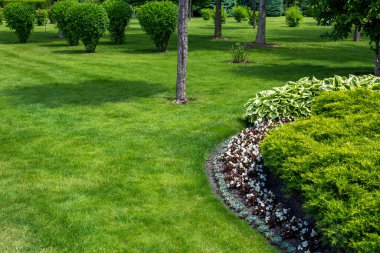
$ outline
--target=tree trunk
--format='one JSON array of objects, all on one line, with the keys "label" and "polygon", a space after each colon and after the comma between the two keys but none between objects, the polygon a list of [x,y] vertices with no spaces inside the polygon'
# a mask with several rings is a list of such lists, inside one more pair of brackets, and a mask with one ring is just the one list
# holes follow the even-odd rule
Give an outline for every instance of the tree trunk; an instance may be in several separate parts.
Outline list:
[{"label": "tree trunk", "polygon": [[188,50],[188,36],[187,27],[188,9],[189,5],[188,4],[188,0],[179,0],[178,21],[178,53],[177,70],[176,93],[176,104],[182,104],[187,101],[186,96],[186,80],[187,72]]},{"label": "tree trunk", "polygon": [[361,35],[361,27],[359,25],[355,25],[355,27],[353,41],[357,42],[360,41]]},{"label": "tree trunk", "polygon": [[288,8],[289,6],[289,0],[286,0],[285,3],[285,7]]},{"label": "tree trunk", "polygon": [[217,38],[221,38],[222,36],[222,30],[221,13],[221,0],[216,0],[215,3],[216,8],[215,17],[214,23],[215,23],[214,37]]},{"label": "tree trunk", "polygon": [[253,11],[252,15],[253,13],[252,18],[253,20],[252,21],[253,29],[256,29],[256,0],[252,0],[252,11]]},{"label": "tree trunk", "polygon": [[259,9],[259,18],[257,34],[256,39],[256,44],[265,44],[266,40],[266,0],[260,0]]},{"label": "tree trunk", "polygon": [[376,76],[380,76],[380,40],[378,39],[375,43],[375,74]]}]

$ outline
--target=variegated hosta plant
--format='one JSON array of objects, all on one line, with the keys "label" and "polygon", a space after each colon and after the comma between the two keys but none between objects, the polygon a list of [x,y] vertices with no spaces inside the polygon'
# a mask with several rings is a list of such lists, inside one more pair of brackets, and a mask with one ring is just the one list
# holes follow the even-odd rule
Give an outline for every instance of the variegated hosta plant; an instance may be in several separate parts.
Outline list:
[{"label": "variegated hosta plant", "polygon": [[359,76],[350,75],[349,77],[334,76],[334,77],[319,80],[314,77],[312,78],[305,77],[295,82],[287,82],[285,86],[281,87],[277,87],[272,89],[257,93],[255,98],[250,99],[245,105],[245,113],[242,117],[252,123],[261,118],[264,119],[278,119],[288,118],[295,119],[301,117],[305,117],[311,115],[311,100],[321,92],[327,91],[350,90],[360,88],[375,90],[380,89],[380,77],[371,75]]}]

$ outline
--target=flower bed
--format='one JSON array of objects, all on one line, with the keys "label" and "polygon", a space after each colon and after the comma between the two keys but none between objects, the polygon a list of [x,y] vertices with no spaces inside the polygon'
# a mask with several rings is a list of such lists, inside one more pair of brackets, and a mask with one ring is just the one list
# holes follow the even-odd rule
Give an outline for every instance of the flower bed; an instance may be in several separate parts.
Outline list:
[{"label": "flower bed", "polygon": [[[326,151],[326,144],[330,145],[336,137],[347,136],[346,143],[350,143],[351,135],[342,133],[346,127],[363,127],[364,131],[356,131],[356,135],[367,133],[363,142],[359,141],[356,147],[361,147],[376,135],[378,130],[378,115],[371,109],[378,99],[380,84],[380,77],[370,76],[333,77],[322,80],[303,78],[296,82],[289,82],[283,87],[259,93],[247,103],[245,117],[252,125],[227,141],[218,154],[211,162],[211,174],[215,179],[217,189],[227,205],[239,216],[245,219],[265,235],[272,242],[287,252],[315,252],[333,249],[344,251],[348,248],[366,252],[376,252],[372,249],[380,249],[378,224],[373,224],[373,219],[378,220],[376,213],[378,201],[371,197],[365,206],[371,206],[371,208],[357,207],[353,204],[346,207],[344,203],[350,200],[346,197],[356,199],[378,193],[379,180],[372,179],[379,177],[378,170],[371,167],[379,157],[374,145],[364,153],[369,154],[375,149],[375,161],[368,163],[365,154],[356,156],[364,161],[364,170],[358,174],[352,169],[359,164],[354,162],[351,167],[340,174],[339,170],[330,170],[319,175],[307,169],[320,163],[319,151],[311,156],[307,156],[317,144],[310,146],[306,149],[301,145],[308,133],[297,135],[305,126],[301,120],[293,124],[286,124],[290,127],[299,123],[303,127],[295,129],[289,134],[273,137],[275,144],[267,142],[265,150],[266,163],[272,171],[263,166],[263,159],[259,145],[269,130],[297,119],[309,117],[314,114],[327,114],[331,121],[319,119],[310,122],[318,125],[311,134],[315,141],[321,141],[321,149]],[[297,210],[297,206],[292,206],[284,194],[275,190],[271,177],[279,176],[288,194],[304,199],[297,204],[305,204],[306,209]],[[330,154],[341,152],[336,159],[337,162],[347,150],[338,151],[344,142],[329,150]],[[356,217],[351,224],[346,225],[338,223],[351,217]],[[347,91],[332,93],[326,92],[321,99],[313,99],[323,91]],[[331,129],[335,122],[345,120],[339,129]],[[335,98],[341,96],[346,100],[343,104],[336,103]],[[295,170],[292,161],[299,158],[299,163]],[[348,98],[340,94],[357,94],[352,98]],[[316,220],[306,220],[304,211],[310,216]],[[349,181],[340,181],[341,177],[348,175]],[[352,121],[353,117],[361,118],[361,123]],[[342,200],[335,201],[335,196],[343,195]],[[350,108],[352,116],[348,115],[346,108]],[[367,195],[360,194],[372,188]],[[365,175],[371,175],[371,177],[363,181]],[[317,232],[316,226],[321,229],[322,234]],[[364,113],[373,113],[369,117]],[[361,190],[355,194],[355,188]],[[354,212],[360,209],[363,213]],[[307,161],[301,159],[305,155]],[[346,215],[342,216],[342,209]],[[287,143],[292,143],[288,148]],[[356,116],[360,112],[362,116]]]},{"label": "flower bed", "polygon": [[267,187],[267,181],[268,175],[262,164],[263,160],[259,149],[259,145],[262,140],[270,129],[291,121],[288,119],[273,121],[266,121],[260,120],[256,121],[253,127],[248,128],[231,138],[220,150],[219,154],[212,159],[211,164],[211,170],[216,182],[218,191],[228,206],[239,216],[246,219],[251,225],[255,227],[267,237],[273,244],[277,245],[286,252],[315,252],[320,249],[319,236],[314,227],[312,222],[292,214],[295,212],[279,201],[278,196]]}]

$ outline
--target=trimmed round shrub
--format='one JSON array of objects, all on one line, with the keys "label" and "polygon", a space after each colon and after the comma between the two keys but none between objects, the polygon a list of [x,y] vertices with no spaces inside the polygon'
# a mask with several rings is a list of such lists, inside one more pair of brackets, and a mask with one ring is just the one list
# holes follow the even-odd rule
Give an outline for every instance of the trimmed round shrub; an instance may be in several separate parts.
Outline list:
[{"label": "trimmed round shrub", "polygon": [[12,2],[7,4],[4,10],[4,16],[6,21],[9,28],[15,31],[21,43],[26,43],[30,36],[32,30],[34,26],[35,14],[35,10],[30,4],[22,2]]},{"label": "trimmed round shrub", "polygon": [[125,35],[125,30],[132,16],[132,9],[125,1],[121,0],[108,0],[103,4],[107,12],[110,23],[108,29],[111,35],[112,41],[117,44],[123,44]]},{"label": "trimmed round shrub", "polygon": [[238,22],[240,22],[247,19],[248,15],[247,9],[245,7],[241,6],[235,6],[233,9],[233,15],[234,19]]},{"label": "trimmed round shrub", "polygon": [[101,37],[105,32],[109,24],[106,10],[100,5],[91,3],[81,3],[73,6],[69,8],[68,13],[68,23],[67,28],[71,33],[75,34],[80,38],[83,43],[85,47],[85,51],[90,53],[95,52],[96,47]]},{"label": "trimmed round shrub", "polygon": [[284,11],[283,4],[283,0],[267,0],[266,13],[267,16],[270,17],[277,17],[282,16]]},{"label": "trimmed round shrub", "polygon": [[[221,18],[222,24],[225,24],[227,19],[227,13],[226,11],[222,6],[221,11]],[[215,18],[216,8],[214,7],[212,14],[212,18],[215,23]]]},{"label": "trimmed round shrub", "polygon": [[36,10],[36,23],[38,26],[42,26],[46,25],[46,24],[48,20],[48,11],[44,9],[40,9]]},{"label": "trimmed round shrub", "polygon": [[157,49],[161,52],[165,52],[169,41],[170,37],[175,30],[177,25],[177,5],[171,2],[161,1],[163,2],[149,2],[140,7],[138,14],[138,19],[140,24],[142,28],[150,37],[153,41]]},{"label": "trimmed round shrub", "polygon": [[213,10],[211,9],[206,8],[201,10],[201,15],[204,21],[205,20],[209,20],[211,18]]},{"label": "trimmed round shrub", "polygon": [[302,12],[300,8],[296,6],[292,6],[292,7],[287,8],[285,12],[286,22],[289,27],[297,27],[303,18]]},{"label": "trimmed round shrub", "polygon": [[74,33],[71,33],[71,31],[67,29],[68,21],[68,14],[69,14],[68,10],[73,6],[79,4],[77,0],[62,0],[53,4],[53,5],[51,9],[51,19],[55,22],[57,27],[60,31],[66,38],[70,46],[74,46],[79,44],[79,38],[78,34]]}]

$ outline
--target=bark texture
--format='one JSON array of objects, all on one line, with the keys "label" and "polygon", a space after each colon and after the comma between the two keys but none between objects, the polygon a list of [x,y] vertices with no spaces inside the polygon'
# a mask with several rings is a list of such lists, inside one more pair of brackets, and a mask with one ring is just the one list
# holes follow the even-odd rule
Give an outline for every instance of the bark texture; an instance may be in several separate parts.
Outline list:
[{"label": "bark texture", "polygon": [[188,50],[188,34],[187,29],[188,9],[189,5],[187,0],[179,0],[178,21],[178,51],[177,70],[176,93],[176,104],[182,104],[187,101],[186,96],[186,82],[187,72]]},{"label": "bark texture", "polygon": [[361,27],[359,26],[355,26],[353,41],[357,42],[360,41],[361,35]]},{"label": "bark texture", "polygon": [[375,43],[375,74],[376,76],[380,76],[380,40],[377,40]]},{"label": "bark texture", "polygon": [[259,9],[259,17],[257,34],[256,39],[256,44],[265,44],[266,42],[266,0],[260,0]]},{"label": "bark texture", "polygon": [[222,29],[221,12],[221,0],[216,0],[215,3],[216,8],[215,17],[215,25],[214,36],[215,38],[219,38],[222,37]]},{"label": "bark texture", "polygon": [[252,23],[253,29],[256,29],[256,24],[257,26],[256,21],[256,0],[252,0],[252,11],[253,11],[252,15],[253,13],[252,18]]}]

